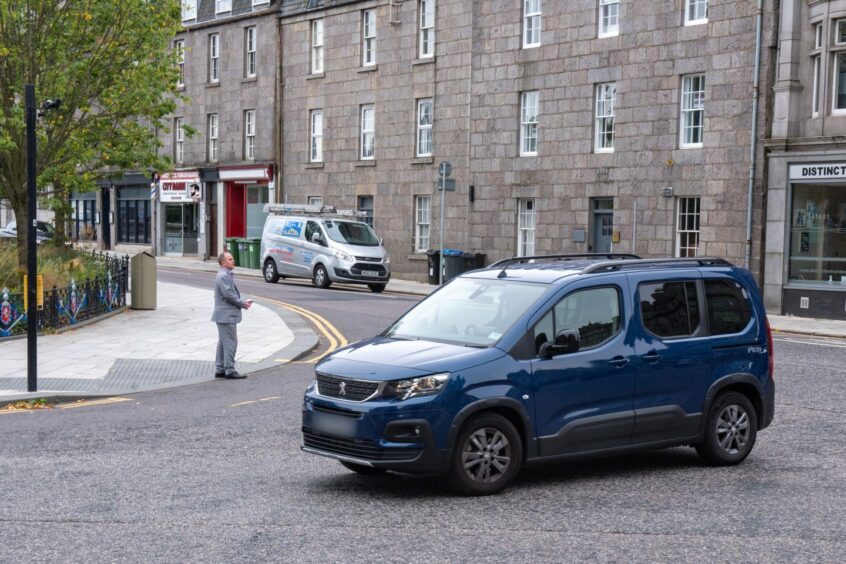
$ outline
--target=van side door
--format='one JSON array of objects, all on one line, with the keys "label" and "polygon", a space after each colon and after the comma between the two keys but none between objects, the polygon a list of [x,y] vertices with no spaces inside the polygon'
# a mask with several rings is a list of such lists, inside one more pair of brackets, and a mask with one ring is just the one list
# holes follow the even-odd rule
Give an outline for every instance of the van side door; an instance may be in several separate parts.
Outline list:
[{"label": "van side door", "polygon": [[653,273],[632,273],[628,275],[634,302],[637,306],[632,327],[637,330],[635,345],[637,357],[637,381],[634,400],[635,420],[632,444],[649,444],[696,436],[699,432],[705,396],[711,381],[711,345],[709,340],[701,275],[697,269],[685,269],[671,272]]},{"label": "van side door", "polygon": [[634,422],[633,401],[636,371],[633,346],[626,330],[626,321],[631,315],[631,307],[624,298],[628,293],[625,275],[605,276],[600,283],[595,279],[569,286],[558,300],[530,329],[537,352],[544,342],[552,340],[562,330],[578,330],[580,344],[578,350],[549,358],[536,357],[532,362],[535,403],[535,422],[541,456],[554,456],[586,452],[627,445],[630,440]]}]

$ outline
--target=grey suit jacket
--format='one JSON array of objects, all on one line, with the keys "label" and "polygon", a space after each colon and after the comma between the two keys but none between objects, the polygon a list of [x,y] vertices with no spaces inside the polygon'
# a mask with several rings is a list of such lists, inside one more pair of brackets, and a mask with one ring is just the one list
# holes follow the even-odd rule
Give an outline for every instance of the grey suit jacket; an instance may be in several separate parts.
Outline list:
[{"label": "grey suit jacket", "polygon": [[234,281],[234,278],[227,269],[221,268],[217,275],[215,283],[215,301],[214,308],[211,320],[216,323],[223,323],[230,324],[239,323],[242,319],[241,309],[246,307],[245,303],[241,300],[240,293]]}]

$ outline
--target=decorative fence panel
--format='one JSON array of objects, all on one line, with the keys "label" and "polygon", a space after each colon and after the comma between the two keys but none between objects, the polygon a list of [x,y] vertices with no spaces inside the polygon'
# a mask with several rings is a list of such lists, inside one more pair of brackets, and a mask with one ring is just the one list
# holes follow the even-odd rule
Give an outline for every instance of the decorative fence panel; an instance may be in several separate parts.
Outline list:
[{"label": "decorative fence panel", "polygon": [[[94,252],[95,258],[104,262],[108,271],[106,276],[89,280],[72,280],[67,287],[60,288],[54,287],[44,291],[43,309],[37,311],[37,330],[40,332],[68,327],[83,321],[95,318],[125,307],[128,282],[128,271],[129,257],[112,257]],[[7,288],[1,288],[0,293],[0,338],[27,333],[27,319],[22,292],[12,292]]]}]

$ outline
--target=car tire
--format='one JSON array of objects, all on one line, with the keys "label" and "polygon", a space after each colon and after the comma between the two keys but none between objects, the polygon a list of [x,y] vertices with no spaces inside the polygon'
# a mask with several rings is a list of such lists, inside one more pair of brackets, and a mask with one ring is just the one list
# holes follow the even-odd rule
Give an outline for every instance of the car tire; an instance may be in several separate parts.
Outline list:
[{"label": "car tire", "polygon": [[384,474],[388,471],[383,468],[372,467],[345,461],[341,460],[340,464],[349,470],[362,475],[380,475]]},{"label": "car tire", "polygon": [[731,391],[718,395],[709,409],[703,441],[695,446],[698,454],[709,465],[722,466],[739,464],[748,456],[754,445],[757,435],[758,424],[756,412],[748,398],[741,393]]},{"label": "car tire", "polygon": [[386,285],[384,284],[368,284],[369,289],[374,293],[382,293],[385,289]]},{"label": "car tire", "polygon": [[275,262],[271,257],[265,263],[263,271],[264,276],[264,280],[268,283],[277,283],[279,279],[279,276]]},{"label": "car tire", "polygon": [[451,487],[459,493],[472,496],[490,495],[499,492],[510,484],[518,474],[522,465],[523,449],[522,441],[516,429],[508,419],[495,413],[485,413],[472,418],[462,426],[454,446],[447,479]]},{"label": "car tire", "polygon": [[319,263],[315,268],[313,274],[313,285],[318,288],[325,289],[330,287],[332,283],[324,266]]}]

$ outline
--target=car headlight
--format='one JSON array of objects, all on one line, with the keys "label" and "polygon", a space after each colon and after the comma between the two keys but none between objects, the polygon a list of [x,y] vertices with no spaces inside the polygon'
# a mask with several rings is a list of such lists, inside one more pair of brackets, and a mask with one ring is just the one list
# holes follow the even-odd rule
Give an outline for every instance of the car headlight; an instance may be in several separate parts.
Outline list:
[{"label": "car headlight", "polygon": [[441,373],[422,377],[409,379],[391,381],[387,382],[384,391],[384,396],[390,398],[395,398],[403,400],[419,396],[432,395],[441,391],[444,387],[449,377],[449,373]]},{"label": "car headlight", "polygon": [[384,258],[384,264],[390,264],[391,262],[391,260],[389,256],[387,254]]},{"label": "car headlight", "polygon": [[346,263],[350,263],[354,262],[354,259],[348,254],[340,250],[335,250],[334,253],[337,258],[342,261]]}]

